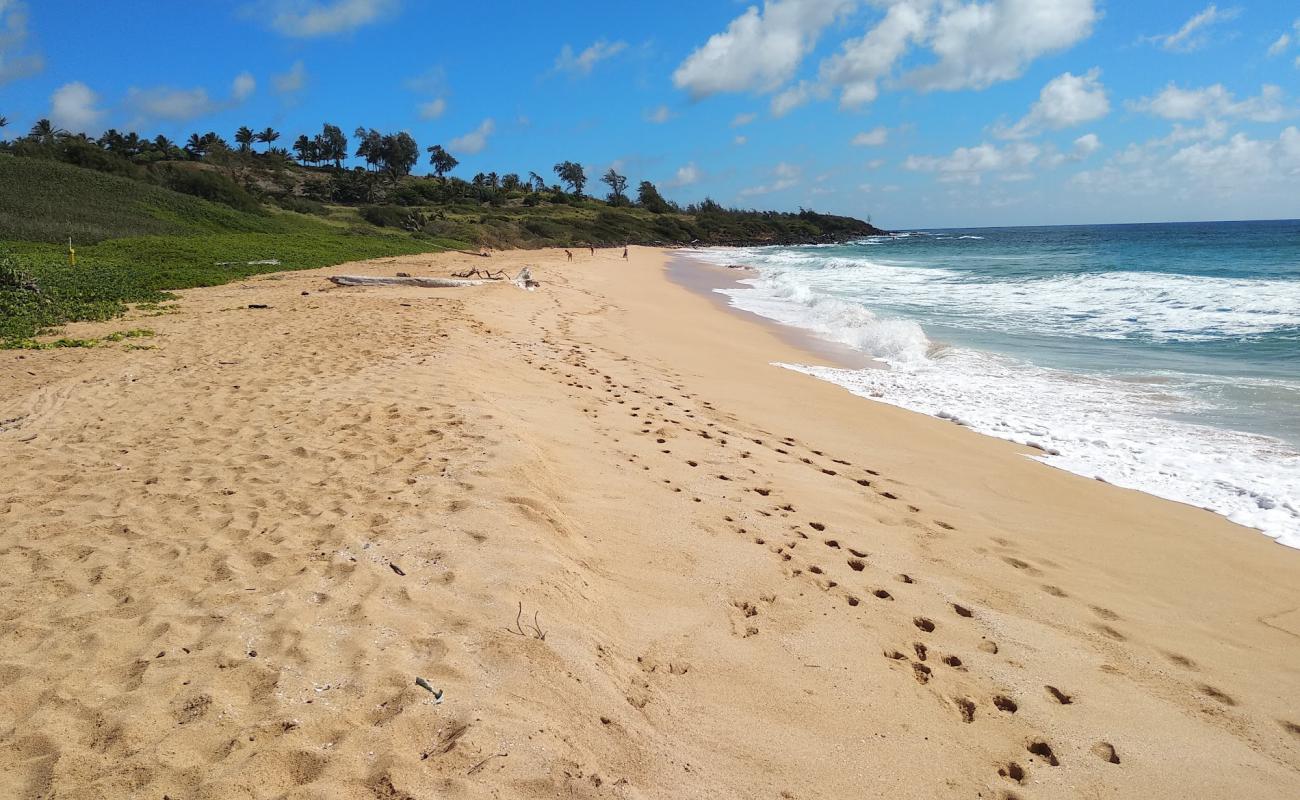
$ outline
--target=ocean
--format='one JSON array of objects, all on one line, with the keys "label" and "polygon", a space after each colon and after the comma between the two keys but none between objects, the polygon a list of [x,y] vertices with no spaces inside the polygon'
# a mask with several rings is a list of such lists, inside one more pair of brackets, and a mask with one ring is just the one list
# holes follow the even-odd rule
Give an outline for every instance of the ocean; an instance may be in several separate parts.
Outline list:
[{"label": "ocean", "polygon": [[1214,511],[1292,547],[1300,547],[1300,221],[1275,221],[916,230],[839,245],[707,249],[687,254],[717,264],[750,266],[740,288],[720,289],[734,306],[869,354],[885,368],[848,370],[789,364],[782,365],[840,385],[858,395],[956,422],[979,432],[1039,448],[1038,460],[1061,469]]}]

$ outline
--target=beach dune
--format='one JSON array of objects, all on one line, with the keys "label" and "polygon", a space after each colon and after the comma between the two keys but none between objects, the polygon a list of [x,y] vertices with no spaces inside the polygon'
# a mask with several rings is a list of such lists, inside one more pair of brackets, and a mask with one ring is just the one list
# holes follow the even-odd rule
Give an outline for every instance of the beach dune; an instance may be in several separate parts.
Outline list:
[{"label": "beach dune", "polygon": [[0,797],[25,798],[721,798],[1232,798],[1300,796],[1300,554],[1212,514],[1055,470],[1028,459],[1033,451],[863,398],[771,363],[822,363],[829,357],[669,279],[666,251],[633,247],[628,262],[617,251],[496,253],[493,269],[530,265],[542,288],[331,287],[330,273],[444,275],[482,260],[458,254],[402,257],[182,292],[174,314],[68,327],[71,336],[148,326],[153,347],[0,353]]}]

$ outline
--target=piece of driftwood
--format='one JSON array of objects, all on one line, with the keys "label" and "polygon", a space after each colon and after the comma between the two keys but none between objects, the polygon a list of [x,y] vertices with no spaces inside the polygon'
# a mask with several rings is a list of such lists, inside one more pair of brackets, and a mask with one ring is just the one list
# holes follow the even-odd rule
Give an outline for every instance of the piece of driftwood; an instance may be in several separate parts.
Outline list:
[{"label": "piece of driftwood", "polygon": [[455,272],[451,273],[454,278],[479,278],[493,280],[503,280],[508,278],[504,270],[498,270],[494,272],[490,270],[479,270],[477,267],[459,272]]},{"label": "piece of driftwood", "polygon": [[[454,288],[478,286],[506,281],[503,272],[501,278],[461,278],[413,277],[361,276],[346,275],[332,276],[328,279],[336,285],[345,286],[415,286],[427,288]],[[510,282],[521,288],[532,289],[539,285],[532,277],[529,267],[524,267]]]}]

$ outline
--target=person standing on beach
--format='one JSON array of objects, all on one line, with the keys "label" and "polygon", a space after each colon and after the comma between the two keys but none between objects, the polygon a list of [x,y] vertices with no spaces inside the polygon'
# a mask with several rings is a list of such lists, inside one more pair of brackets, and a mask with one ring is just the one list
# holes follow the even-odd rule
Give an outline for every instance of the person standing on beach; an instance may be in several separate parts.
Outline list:
[{"label": "person standing on beach", "polygon": [[629,256],[628,249],[629,248],[625,245],[622,255],[623,260],[628,260]]},{"label": "person standing on beach", "polygon": [[595,251],[594,247],[595,246],[589,245],[590,252],[593,257],[595,255]]},{"label": "person standing on beach", "polygon": [[568,261],[572,261],[573,259],[573,255],[571,251],[567,249],[565,249],[565,253]]}]

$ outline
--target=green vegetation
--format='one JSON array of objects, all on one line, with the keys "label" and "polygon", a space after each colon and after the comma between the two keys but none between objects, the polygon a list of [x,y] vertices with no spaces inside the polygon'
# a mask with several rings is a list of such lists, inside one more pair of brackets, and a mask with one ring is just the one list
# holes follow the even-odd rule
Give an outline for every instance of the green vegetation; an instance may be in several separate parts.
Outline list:
[{"label": "green vegetation", "polygon": [[[216,132],[193,133],[182,147],[161,136],[150,139],[112,129],[95,139],[61,130],[41,119],[26,136],[0,144],[0,343],[29,347],[37,334],[67,321],[112,319],[132,304],[158,304],[169,290],[214,285],[264,272],[321,267],[365,258],[480,246],[497,247],[784,244],[841,241],[880,232],[861,220],[800,210],[796,214],[725,208],[709,199],[682,207],[663,197],[651,181],[640,181],[632,198],[627,177],[610,168],[599,179],[611,190],[604,200],[583,195],[589,179],[581,162],[561,161],[551,169],[562,184],[548,185],[540,173],[478,173],[470,181],[447,175],[460,163],[439,144],[421,150],[411,135],[357,128],[355,154],[366,166],[344,169],[349,141],[338,126],[325,124],[318,135],[298,135],[293,145],[299,164],[277,145],[281,132],[244,126],[234,133],[234,149]],[[411,175],[424,151],[434,175]],[[77,266],[67,264],[68,240],[76,246]]]}]

